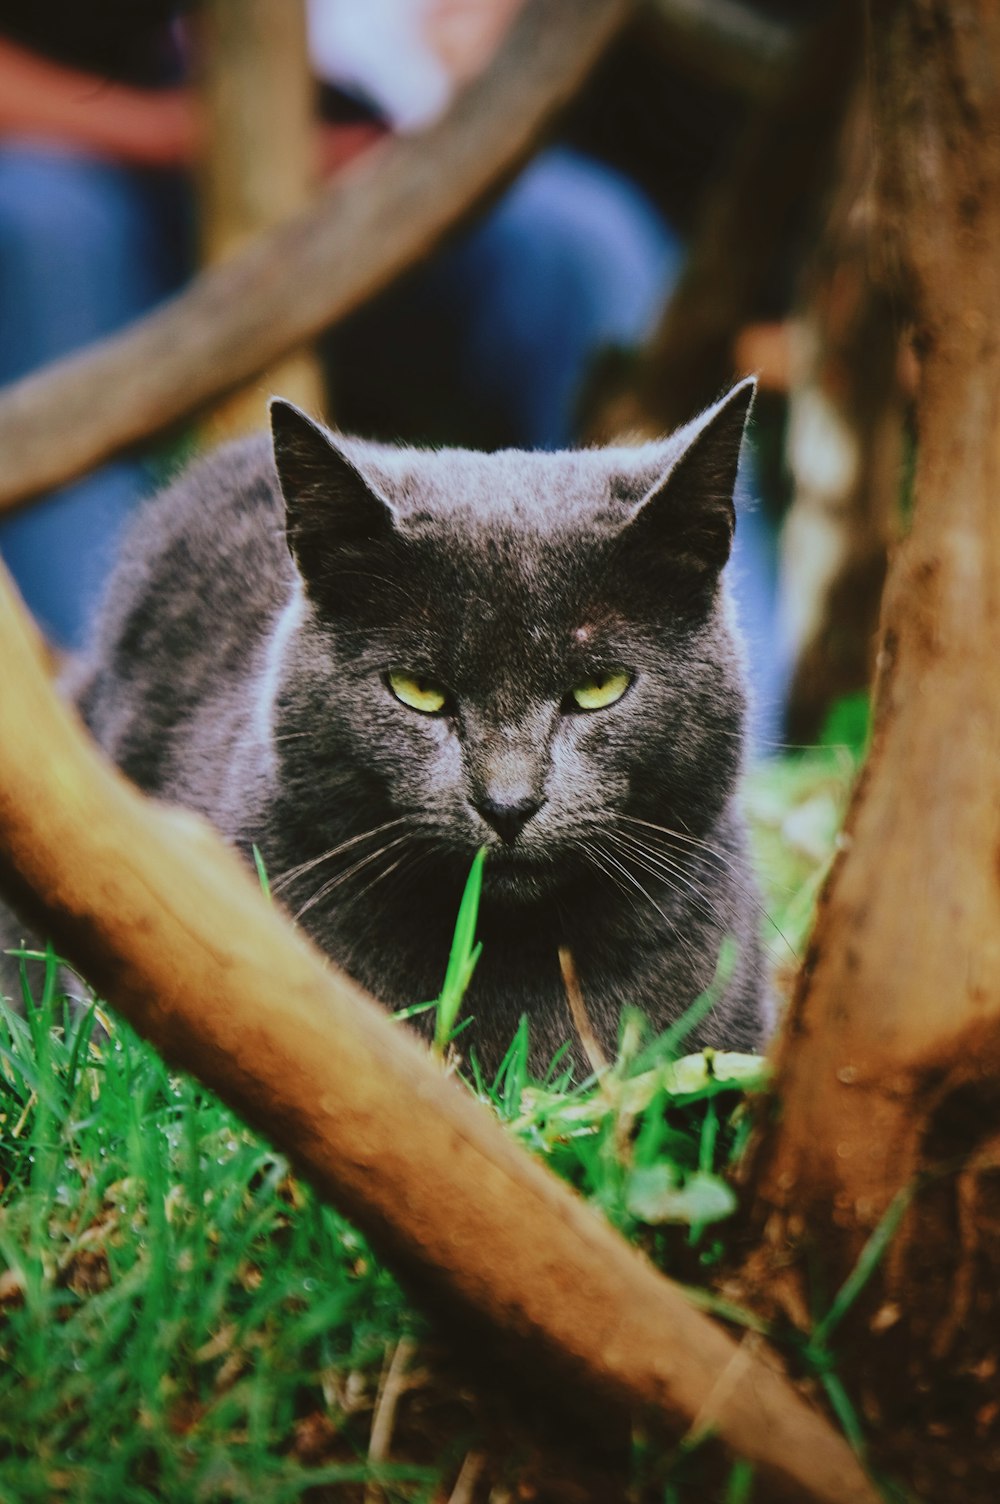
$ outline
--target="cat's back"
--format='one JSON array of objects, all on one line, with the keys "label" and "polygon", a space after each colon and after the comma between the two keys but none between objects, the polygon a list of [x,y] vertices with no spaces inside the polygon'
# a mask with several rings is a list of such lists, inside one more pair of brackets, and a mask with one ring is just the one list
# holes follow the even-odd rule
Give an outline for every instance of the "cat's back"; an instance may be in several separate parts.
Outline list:
[{"label": "cat's back", "polygon": [[154,594],[162,597],[156,605],[180,612],[201,610],[212,615],[235,610],[249,616],[291,578],[282,523],[283,509],[268,438],[262,434],[221,447],[183,471],[172,484],[144,504],[128,532],[104,607],[105,626],[120,630],[120,614],[140,607]]},{"label": "cat's back", "polygon": [[111,576],[92,643],[76,678],[75,696],[85,718],[108,752],[145,787],[159,787],[172,736],[207,707],[223,705],[250,672],[276,615],[287,600],[294,576],[284,539],[283,511],[268,437],[261,435],[225,446],[189,468],[138,511]]}]

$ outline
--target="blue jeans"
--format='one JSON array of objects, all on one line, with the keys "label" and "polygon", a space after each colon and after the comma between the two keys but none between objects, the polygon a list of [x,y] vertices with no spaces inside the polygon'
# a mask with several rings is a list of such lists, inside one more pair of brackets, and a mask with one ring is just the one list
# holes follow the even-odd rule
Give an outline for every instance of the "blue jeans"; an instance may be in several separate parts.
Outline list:
[{"label": "blue jeans", "polygon": [[578,436],[578,405],[592,361],[604,350],[636,347],[648,336],[675,283],[682,260],[681,245],[641,192],[615,171],[567,149],[549,149],[532,162],[485,217],[336,328],[328,339],[337,418],[362,431],[432,443],[553,449],[571,445]]},{"label": "blue jeans", "polygon": [[[179,283],[188,257],[189,215],[182,186],[165,174],[146,174],[71,152],[25,142],[0,143],[0,383],[9,382],[54,359],[114,331],[146,311]],[[123,457],[0,523],[0,551],[28,604],[52,639],[63,647],[79,646],[130,511],[149,483],[140,460]],[[115,392],[95,392],[94,402],[115,402]]]}]

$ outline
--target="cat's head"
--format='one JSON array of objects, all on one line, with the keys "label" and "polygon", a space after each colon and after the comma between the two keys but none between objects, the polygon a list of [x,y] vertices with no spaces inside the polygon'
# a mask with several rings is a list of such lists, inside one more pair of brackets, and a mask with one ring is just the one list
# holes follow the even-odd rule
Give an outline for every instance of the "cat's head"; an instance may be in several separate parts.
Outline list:
[{"label": "cat's head", "polygon": [[638,447],[552,453],[393,450],[329,433],[282,400],[271,406],[276,467],[286,506],[288,543],[302,583],[275,712],[288,778],[310,786],[314,816],[322,821],[323,798],[350,797],[370,806],[370,823],[399,818],[463,865],[482,843],[492,848],[490,885],[495,891],[534,892],[611,853],[637,820],[675,826],[696,836],[708,829],[732,791],[741,760],[744,701],[740,665],[720,582],[734,528],[733,487],[753,383],[745,381],[704,414],[663,442]]}]

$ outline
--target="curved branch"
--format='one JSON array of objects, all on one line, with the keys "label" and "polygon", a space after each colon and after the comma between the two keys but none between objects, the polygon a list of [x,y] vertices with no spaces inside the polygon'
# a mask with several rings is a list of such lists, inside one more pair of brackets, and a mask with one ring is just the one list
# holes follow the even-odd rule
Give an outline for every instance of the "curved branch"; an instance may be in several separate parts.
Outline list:
[{"label": "curved branch", "polygon": [[526,156],[543,125],[571,95],[631,7],[628,0],[533,0],[519,17],[493,67],[462,96],[445,119],[426,132],[377,146],[307,210],[261,236],[231,261],[202,273],[186,290],[124,331],[25,378],[0,395],[0,512],[69,480],[111,455],[171,425],[240,385],[366,300],[417,259]]},{"label": "curved branch", "polygon": [[105,762],[46,682],[23,615],[9,586],[0,578],[0,704],[19,734],[0,738],[0,878],[9,896],[53,934],[60,947],[167,1057],[195,1073],[292,1155],[304,1173],[365,1231],[392,1266],[447,1325],[475,1332],[490,1364],[514,1364],[522,1382],[540,1373],[560,1396],[607,1427],[638,1413],[664,1421],[676,1434],[711,1415],[713,1428],[736,1452],[758,1464],[772,1499],[873,1504],[876,1496],[847,1446],[775,1370],[755,1355],[739,1354],[740,1383],[730,1382],[738,1346],[573,1194],[507,1137],[485,1109],[447,1077],[415,1042],[270,908],[235,855],[197,817],[147,801]]},{"label": "curved branch", "polygon": [[651,7],[658,17],[663,31],[663,44],[669,46],[675,64],[681,63],[745,94],[758,96],[769,93],[789,60],[795,44],[795,32],[792,26],[764,15],[743,0],[652,0]]}]

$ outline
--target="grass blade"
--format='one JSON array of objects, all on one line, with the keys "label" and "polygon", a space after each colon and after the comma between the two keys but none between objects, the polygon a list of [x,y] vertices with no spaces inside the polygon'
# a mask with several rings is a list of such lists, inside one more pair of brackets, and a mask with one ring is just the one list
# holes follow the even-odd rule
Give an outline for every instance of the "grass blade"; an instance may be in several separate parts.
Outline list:
[{"label": "grass blade", "polygon": [[843,1283],[826,1314],[814,1329],[809,1346],[820,1350],[826,1345],[832,1332],[854,1304],[884,1255],[912,1198],[912,1187],[904,1187],[896,1194],[879,1223],[867,1241],[854,1267]]},{"label": "grass blade", "polygon": [[450,1040],[462,999],[471,980],[481,949],[474,941],[482,886],[483,869],[487,853],[485,846],[478,851],[473,861],[460,904],[444,981],[438,1002],[433,1046],[436,1053],[442,1054]]}]

